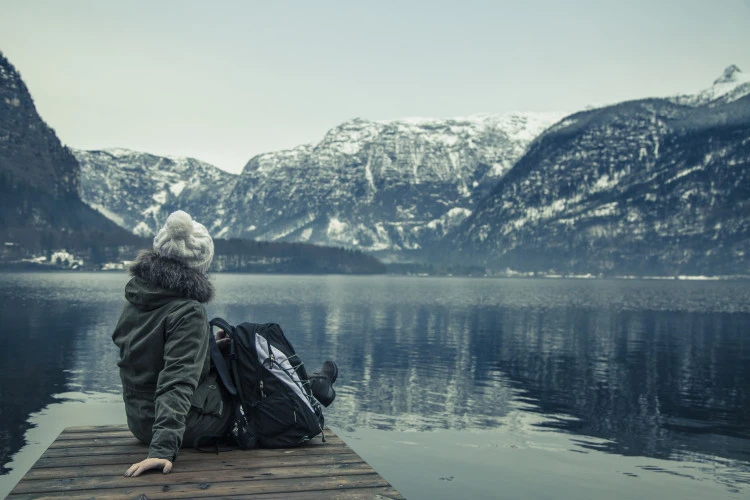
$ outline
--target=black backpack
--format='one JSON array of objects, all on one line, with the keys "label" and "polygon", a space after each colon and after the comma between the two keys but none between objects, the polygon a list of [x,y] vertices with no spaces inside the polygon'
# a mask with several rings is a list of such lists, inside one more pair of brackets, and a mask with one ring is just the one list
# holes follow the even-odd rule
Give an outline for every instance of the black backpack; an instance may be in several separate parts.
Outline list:
[{"label": "black backpack", "polygon": [[[261,324],[244,322],[234,327],[221,318],[214,318],[210,322],[211,359],[225,387],[237,400],[237,420],[233,434],[240,447],[246,449],[258,446],[265,448],[282,448],[298,446],[323,433],[324,418],[321,406],[312,394],[307,373],[301,360],[277,323]],[[212,327],[220,327],[231,339],[228,366],[215,341]]]}]

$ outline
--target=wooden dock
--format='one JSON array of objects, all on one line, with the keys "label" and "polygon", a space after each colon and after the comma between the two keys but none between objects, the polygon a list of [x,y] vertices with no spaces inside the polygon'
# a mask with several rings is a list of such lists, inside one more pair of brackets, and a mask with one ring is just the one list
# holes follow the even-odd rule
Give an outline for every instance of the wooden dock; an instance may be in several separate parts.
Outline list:
[{"label": "wooden dock", "polygon": [[181,451],[170,475],[151,470],[136,478],[123,477],[126,468],[147,456],[148,448],[137,441],[125,426],[99,426],[95,427],[69,427],[64,430],[10,493],[8,499],[45,498],[125,498],[129,499],[194,498],[311,499],[315,498],[356,499],[404,499],[401,495],[340,438],[326,428],[326,444],[318,438],[303,446],[289,449],[236,450],[215,454],[185,449]]}]

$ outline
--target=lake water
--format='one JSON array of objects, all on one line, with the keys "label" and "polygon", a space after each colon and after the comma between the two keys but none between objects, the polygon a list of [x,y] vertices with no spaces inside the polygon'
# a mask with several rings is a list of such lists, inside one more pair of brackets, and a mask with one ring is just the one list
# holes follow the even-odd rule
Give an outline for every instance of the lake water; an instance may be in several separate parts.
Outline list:
[{"label": "lake water", "polygon": [[[340,367],[336,401],[326,412],[328,425],[408,498],[625,498],[747,498],[750,493],[750,282],[625,281],[249,275],[216,275],[217,298],[207,310],[234,323],[247,321],[280,323],[309,367],[316,368],[324,359],[335,359]],[[63,427],[74,425],[124,423],[116,350],[109,337],[121,309],[126,274],[0,274],[0,497],[5,496]]]}]

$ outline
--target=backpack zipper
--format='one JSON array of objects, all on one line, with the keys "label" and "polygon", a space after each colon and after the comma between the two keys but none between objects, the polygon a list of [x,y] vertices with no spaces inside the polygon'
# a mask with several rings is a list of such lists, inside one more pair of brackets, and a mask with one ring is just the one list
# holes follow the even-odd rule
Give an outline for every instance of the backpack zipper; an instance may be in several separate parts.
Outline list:
[{"label": "backpack zipper", "polygon": [[275,358],[272,347],[268,338],[266,338],[268,351],[269,353],[269,357],[271,362],[271,366],[272,368],[275,362]]}]

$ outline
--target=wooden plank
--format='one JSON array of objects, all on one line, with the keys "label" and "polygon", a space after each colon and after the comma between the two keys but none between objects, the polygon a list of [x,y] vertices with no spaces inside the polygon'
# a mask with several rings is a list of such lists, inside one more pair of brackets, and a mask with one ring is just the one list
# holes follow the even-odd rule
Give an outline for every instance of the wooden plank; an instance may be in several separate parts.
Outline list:
[{"label": "wooden plank", "polygon": [[[66,441],[65,443],[72,443],[71,446],[66,446],[62,443],[53,442],[42,456],[47,457],[93,455],[102,455],[140,452],[142,450],[147,450],[147,446],[141,443],[133,437],[114,440],[103,440],[99,443],[83,440]],[[282,449],[284,450],[301,449],[309,449],[317,447],[324,447],[347,446],[338,436],[332,435],[327,437],[325,443],[320,440],[314,440],[295,448]]]},{"label": "wooden plank", "polygon": [[214,497],[284,499],[338,498],[343,499],[404,499],[395,489],[330,430],[326,429],[326,444],[319,439],[296,448],[276,449],[236,450],[215,454],[186,449],[181,451],[172,473],[165,475],[157,471],[150,471],[137,478],[127,478],[122,475],[128,466],[145,458],[148,447],[137,442],[124,425],[66,428],[11,493],[10,499],[35,498],[138,498],[205,498]]},{"label": "wooden plank", "polygon": [[288,492],[251,495],[243,495],[228,497],[235,499],[270,500],[319,500],[323,498],[327,500],[331,499],[336,500],[405,500],[403,496],[396,490],[392,487],[377,487],[375,488],[349,489],[337,491],[327,491],[323,492],[315,491]]},{"label": "wooden plank", "polygon": [[[111,425],[89,426],[83,426],[67,427],[62,431],[61,435],[66,435],[84,433],[92,433],[99,434],[109,432],[130,432],[126,424],[112,424]],[[335,435],[331,429],[327,426],[323,426],[323,430],[326,435],[330,433]]]},{"label": "wooden plank", "polygon": [[[213,460],[209,458],[204,460],[181,461],[175,462],[175,470],[181,472],[226,471],[230,473],[235,470],[251,471],[272,463],[274,467],[294,467],[308,464],[312,461],[320,465],[366,463],[358,455],[350,450],[345,453],[337,454],[322,454],[315,456],[282,456],[272,460],[260,459],[254,455],[229,461],[225,459],[220,460]],[[121,476],[132,463],[127,460],[120,463],[107,465],[98,464],[94,465],[89,464],[84,467],[65,467],[33,468],[24,476],[24,480],[49,479],[54,479],[62,477],[70,478],[108,476]]]},{"label": "wooden plank", "polygon": [[[392,487],[378,487],[335,490],[323,490],[271,493],[248,493],[233,495],[222,495],[221,498],[229,498],[239,500],[245,499],[252,500],[319,500],[323,499],[330,500],[405,500],[403,496]],[[73,496],[65,495],[64,498],[74,500],[89,500],[99,498],[105,498],[109,500],[133,500],[139,498],[138,494],[134,494],[94,495],[79,495]],[[15,500],[25,498],[43,500],[60,499],[61,495],[30,496],[26,495],[9,497]],[[140,498],[171,498],[167,495],[163,497],[152,496]]]},{"label": "wooden plank", "polygon": [[57,441],[84,439],[96,439],[119,438],[132,438],[133,436],[129,430],[120,430],[118,431],[96,432],[80,432],[72,433],[65,431],[63,431],[56,440]]},{"label": "wooden plank", "polygon": [[[135,438],[125,425],[117,427],[111,426],[107,430],[99,431],[80,431],[77,429],[89,429],[85,427],[71,428],[65,429],[58,437],[55,441],[83,440],[88,439],[94,439],[98,440],[105,439]],[[329,428],[325,427],[324,432],[327,441],[329,436],[336,438],[338,437]],[[314,438],[311,442],[323,442],[319,436]]]},{"label": "wooden plank", "polygon": [[[350,452],[351,448],[341,445],[333,445],[329,448],[319,447],[303,447],[285,450],[258,450],[244,451],[240,450],[227,452],[223,452],[219,454],[192,452],[186,449],[180,452],[176,464],[180,464],[190,461],[208,461],[210,457],[217,457],[213,459],[227,463],[235,459],[237,455],[250,454],[258,460],[268,460],[284,456],[303,456],[307,457]],[[84,467],[96,464],[101,465],[119,464],[128,465],[141,461],[146,457],[148,449],[144,445],[138,452],[106,455],[94,455],[46,457],[43,455],[34,466],[34,468],[65,467]]]},{"label": "wooden plank", "polygon": [[226,498],[239,499],[264,500],[318,500],[322,499],[347,500],[404,500],[404,497],[392,487],[377,487],[373,488],[347,489],[335,491],[309,491],[240,495]]},{"label": "wooden plank", "polygon": [[50,445],[48,449],[55,449],[85,447],[100,446],[108,447],[115,446],[138,445],[144,444],[131,435],[130,436],[114,437],[89,438],[57,440]]},{"label": "wooden plank", "polygon": [[[91,447],[61,448],[49,449],[43,453],[42,458],[61,458],[88,457],[112,455],[144,455],[148,453],[148,446],[140,444],[133,444],[129,445],[102,447]],[[343,443],[328,443],[325,447],[315,446],[299,446],[301,447],[282,450],[251,450],[254,451],[263,452],[274,456],[280,453],[295,453],[299,454],[310,453],[314,453],[317,448],[324,448],[329,449],[345,447],[347,446]],[[190,450],[181,450],[178,456],[178,461],[191,455]],[[198,457],[204,457],[213,453],[208,452],[202,453],[198,452]],[[242,450],[236,450],[235,451],[242,452]]]},{"label": "wooden plank", "polygon": [[87,426],[68,427],[63,431],[66,433],[75,433],[98,432],[107,432],[127,430],[127,425],[119,424],[114,425]]},{"label": "wooden plank", "polygon": [[[130,434],[130,436],[108,437],[99,438],[93,437],[78,439],[55,440],[48,449],[52,450],[56,449],[88,447],[105,447],[135,445],[141,445],[143,444]],[[337,435],[326,436],[326,443],[317,438],[301,446],[317,446],[331,444],[341,444],[344,442]]]},{"label": "wooden plank", "polygon": [[217,482],[226,483],[236,480],[307,478],[331,475],[375,474],[374,470],[362,460],[357,463],[343,464],[334,463],[324,464],[298,464],[294,467],[260,467],[250,470],[242,470],[239,474],[230,473],[219,474],[215,471],[182,471],[170,473],[168,478],[159,473],[151,473],[132,478],[123,476],[121,472],[115,475],[95,477],[88,476],[76,478],[70,477],[52,479],[26,480],[15,489],[13,493],[45,493],[63,490],[71,493],[84,490],[93,490],[150,486],[154,484],[163,484],[166,478],[171,486],[194,483],[204,483],[209,484]]},{"label": "wooden plank", "polygon": [[[201,498],[221,496],[247,495],[251,492],[258,493],[281,493],[307,491],[320,492],[320,498],[329,498],[328,491],[337,491],[345,489],[356,489],[391,486],[376,473],[321,476],[316,477],[250,480],[172,484],[167,476],[158,473],[159,484],[100,489],[95,491],[71,491],[60,488],[55,496],[59,498],[60,492],[65,492],[65,498],[91,498],[97,496],[112,498],[121,495],[126,498],[136,498],[145,494],[149,499],[168,498]],[[8,498],[16,500],[31,498],[47,498],[46,494],[26,493],[15,495],[15,489]]]}]

